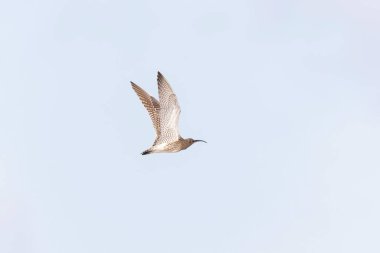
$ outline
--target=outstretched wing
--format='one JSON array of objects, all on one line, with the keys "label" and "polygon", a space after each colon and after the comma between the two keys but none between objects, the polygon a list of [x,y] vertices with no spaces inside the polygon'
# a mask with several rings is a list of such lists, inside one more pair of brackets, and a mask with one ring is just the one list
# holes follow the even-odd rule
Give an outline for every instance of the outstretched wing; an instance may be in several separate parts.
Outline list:
[{"label": "outstretched wing", "polygon": [[160,108],[159,112],[160,126],[160,133],[159,137],[155,141],[154,145],[165,143],[170,143],[176,141],[180,138],[179,129],[178,127],[179,117],[181,110],[177,100],[177,98],[169,84],[162,74],[158,72],[157,78],[159,94],[159,100]]},{"label": "outstretched wing", "polygon": [[160,107],[159,103],[155,98],[151,96],[145,91],[135,83],[131,82],[132,87],[138,96],[144,106],[147,110],[151,119],[156,132],[157,137],[160,136],[160,122],[159,115]]}]

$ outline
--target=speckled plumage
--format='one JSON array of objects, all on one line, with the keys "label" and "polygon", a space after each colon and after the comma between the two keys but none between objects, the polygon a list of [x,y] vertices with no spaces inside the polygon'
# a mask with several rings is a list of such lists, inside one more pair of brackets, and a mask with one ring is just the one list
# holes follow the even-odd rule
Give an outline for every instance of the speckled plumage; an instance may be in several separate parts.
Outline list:
[{"label": "speckled plumage", "polygon": [[153,153],[160,153],[164,152],[169,153],[178,152],[187,148],[195,142],[199,141],[206,142],[201,140],[194,140],[190,138],[186,139],[182,138],[179,133],[179,126],[178,128],[179,117],[181,110],[176,96],[168,82],[162,74],[158,71],[157,78],[159,97],[159,102],[154,97],[150,95],[135,83],[131,82],[132,87],[147,110],[154,126],[156,134],[156,138],[152,146],[141,154],[143,155]]}]

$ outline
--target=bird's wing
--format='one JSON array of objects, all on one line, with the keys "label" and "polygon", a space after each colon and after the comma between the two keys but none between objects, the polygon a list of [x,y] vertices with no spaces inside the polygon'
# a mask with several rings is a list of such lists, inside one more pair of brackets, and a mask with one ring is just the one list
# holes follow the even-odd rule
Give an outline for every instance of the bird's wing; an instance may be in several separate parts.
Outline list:
[{"label": "bird's wing", "polygon": [[160,106],[163,107],[168,107],[169,105],[169,98],[173,95],[175,95],[171,87],[168,82],[163,75],[159,72],[158,72],[157,76],[158,90],[159,94],[159,98]]},{"label": "bird's wing", "polygon": [[169,84],[162,74],[158,72],[157,80],[158,82],[159,97],[160,109],[159,113],[160,123],[160,135],[155,141],[154,145],[165,143],[170,143],[176,141],[180,138],[179,129],[178,127],[179,117],[181,110],[177,100],[177,98]]},{"label": "bird's wing", "polygon": [[158,100],[152,96],[150,96],[152,103],[157,113],[158,113],[160,109],[160,105]]},{"label": "bird's wing", "polygon": [[151,119],[156,132],[157,137],[160,136],[160,120],[159,115],[160,107],[159,103],[155,98],[151,96],[145,91],[135,83],[131,82],[132,87],[138,96],[144,106],[147,110]]}]

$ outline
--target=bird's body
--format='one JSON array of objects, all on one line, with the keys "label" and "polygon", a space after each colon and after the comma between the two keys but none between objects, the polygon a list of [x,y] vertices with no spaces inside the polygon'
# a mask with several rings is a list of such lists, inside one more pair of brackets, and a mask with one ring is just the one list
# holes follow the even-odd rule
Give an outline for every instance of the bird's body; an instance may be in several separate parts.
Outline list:
[{"label": "bird's body", "polygon": [[142,153],[142,154],[157,153],[172,153],[187,149],[192,143],[189,140],[181,138],[178,140],[170,143],[166,143],[155,145],[154,145],[150,148]]},{"label": "bird's body", "polygon": [[141,154],[143,155],[153,153],[169,153],[178,152],[187,148],[197,141],[205,142],[201,140],[194,140],[190,138],[185,139],[180,136],[178,127],[179,117],[181,110],[177,100],[177,98],[169,84],[162,74],[158,72],[157,78],[159,94],[159,101],[145,91],[135,83],[131,82],[132,87],[149,113],[151,119],[156,132],[156,138],[152,146]]}]

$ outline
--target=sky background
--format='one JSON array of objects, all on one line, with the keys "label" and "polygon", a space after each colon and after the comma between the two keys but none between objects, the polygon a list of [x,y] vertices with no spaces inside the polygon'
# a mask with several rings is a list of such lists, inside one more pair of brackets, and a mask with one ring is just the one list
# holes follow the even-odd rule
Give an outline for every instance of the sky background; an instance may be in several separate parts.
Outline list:
[{"label": "sky background", "polygon": [[[380,252],[380,154],[380,4],[377,0],[263,1],[215,1],[122,1],[92,0],[50,1],[16,1],[0,1],[0,253],[99,253],[103,252],[164,253],[231,253]],[[134,81],[153,95],[157,95],[156,76],[158,69],[164,74],[177,94],[182,109],[180,127],[182,136],[206,140],[209,144],[197,143],[185,151],[176,154],[140,155],[154,141],[154,131],[147,113],[128,83]]]}]

